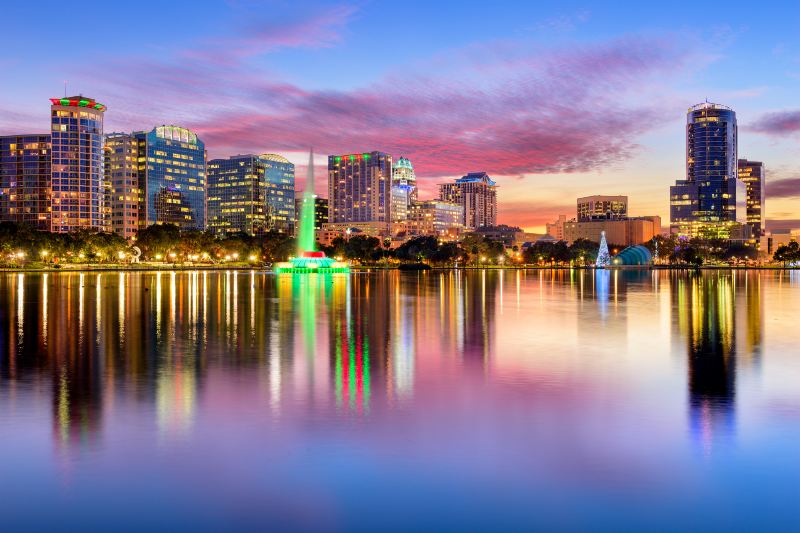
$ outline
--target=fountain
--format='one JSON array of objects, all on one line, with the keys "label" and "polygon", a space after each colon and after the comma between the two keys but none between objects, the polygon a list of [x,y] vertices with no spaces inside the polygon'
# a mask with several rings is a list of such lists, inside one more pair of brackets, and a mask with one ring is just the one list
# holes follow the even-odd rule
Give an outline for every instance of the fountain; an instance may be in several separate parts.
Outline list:
[{"label": "fountain", "polygon": [[306,184],[298,224],[297,255],[286,262],[277,263],[273,269],[277,273],[344,273],[349,272],[349,266],[345,263],[326,257],[324,252],[318,251],[315,238],[315,206],[314,183],[313,150],[310,152]]}]

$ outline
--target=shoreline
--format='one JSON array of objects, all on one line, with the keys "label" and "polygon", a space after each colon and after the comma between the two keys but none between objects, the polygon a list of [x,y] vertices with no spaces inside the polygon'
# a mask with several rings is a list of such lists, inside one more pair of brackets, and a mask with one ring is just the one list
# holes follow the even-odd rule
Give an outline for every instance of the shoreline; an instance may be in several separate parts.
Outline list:
[{"label": "shoreline", "polygon": [[[26,273],[95,272],[135,272],[168,271],[253,271],[272,272],[272,268],[260,265],[175,265],[153,264],[140,264],[138,265],[77,265],[59,268],[38,266],[26,267],[0,267],[0,272],[5,273],[21,272]],[[728,270],[787,271],[800,270],[800,266],[781,266],[775,265],[753,266],[739,266],[707,265],[698,267],[675,265],[655,265],[639,267],[635,266],[605,268],[609,271],[651,271],[655,270],[678,271]],[[582,270],[591,271],[600,270],[593,266],[548,266],[526,265],[510,265],[506,266],[494,265],[475,266],[471,265],[458,267],[446,266],[433,266],[429,269],[434,271],[453,270],[461,271],[484,270]],[[377,266],[359,266],[350,266],[352,272],[395,271],[404,272],[395,266],[391,267]],[[423,272],[426,270],[407,270],[405,272]]]}]

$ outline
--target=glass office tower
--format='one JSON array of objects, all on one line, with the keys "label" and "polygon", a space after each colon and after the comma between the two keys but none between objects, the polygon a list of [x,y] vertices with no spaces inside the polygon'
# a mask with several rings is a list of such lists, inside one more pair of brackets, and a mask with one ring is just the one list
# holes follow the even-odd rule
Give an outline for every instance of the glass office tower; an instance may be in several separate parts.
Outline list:
[{"label": "glass office tower", "polygon": [[729,238],[736,225],[740,225],[746,221],[746,188],[738,178],[737,159],[737,124],[735,112],[727,106],[706,102],[690,107],[687,114],[686,145],[686,179],[676,181],[676,185],[671,188],[671,223],[673,232],[686,237]]},{"label": "glass office tower", "polygon": [[262,155],[239,155],[224,159],[211,160],[208,164],[208,228],[218,235],[232,234],[242,232],[252,235],[258,235],[268,231],[277,231],[290,234],[294,232],[295,210],[295,166],[284,157],[276,154],[264,154]]},{"label": "glass office tower", "polygon": [[103,160],[103,118],[106,107],[92,99],[81,96],[51,99],[51,230],[55,232],[68,232],[80,229],[106,229],[105,210],[105,191]]},{"label": "glass office tower", "polygon": [[391,207],[391,217],[393,222],[405,222],[409,217],[411,205],[417,199],[416,176],[411,162],[406,158],[401,156],[399,160],[392,166]]},{"label": "glass office tower", "polygon": [[497,184],[484,172],[475,172],[466,175],[452,183],[439,184],[439,199],[460,205],[463,211],[463,226],[468,229],[497,226]]},{"label": "glass office tower", "polygon": [[172,223],[185,230],[204,230],[206,226],[206,154],[203,142],[190,130],[175,126],[159,126],[148,132],[137,132],[133,134],[136,140],[138,187],[142,189],[139,211],[140,227],[148,227],[154,224]]},{"label": "glass office tower", "polygon": [[0,220],[27,225],[40,230],[50,231],[51,202],[50,190],[51,170],[51,136],[44,134],[0,136]]}]

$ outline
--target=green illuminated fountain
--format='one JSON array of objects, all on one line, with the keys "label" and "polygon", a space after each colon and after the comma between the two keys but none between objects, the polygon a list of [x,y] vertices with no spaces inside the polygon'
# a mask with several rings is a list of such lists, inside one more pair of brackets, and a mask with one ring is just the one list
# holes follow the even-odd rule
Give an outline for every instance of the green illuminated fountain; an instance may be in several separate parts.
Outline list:
[{"label": "green illuminated fountain", "polygon": [[317,250],[315,235],[315,205],[314,182],[313,149],[310,154],[305,188],[298,225],[297,256],[292,258],[287,262],[277,263],[273,269],[277,273],[344,273],[349,272],[349,266],[345,263],[326,257],[324,252]]}]

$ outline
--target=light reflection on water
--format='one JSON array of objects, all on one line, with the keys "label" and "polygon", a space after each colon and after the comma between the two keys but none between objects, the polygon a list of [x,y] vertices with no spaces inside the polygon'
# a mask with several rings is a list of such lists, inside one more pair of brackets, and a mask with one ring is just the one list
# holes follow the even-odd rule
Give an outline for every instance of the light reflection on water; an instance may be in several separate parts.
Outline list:
[{"label": "light reflection on water", "polygon": [[273,276],[259,271],[173,272],[142,273],[0,273],[0,426],[3,430],[0,496],[13,524],[100,526],[113,517],[135,528],[167,524],[207,529],[277,524],[316,529],[369,528],[388,520],[398,526],[581,528],[605,523],[665,527],[780,525],[797,518],[792,496],[800,466],[795,450],[800,431],[799,357],[800,279],[795,272],[746,272],[494,271]]}]

